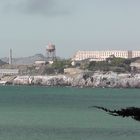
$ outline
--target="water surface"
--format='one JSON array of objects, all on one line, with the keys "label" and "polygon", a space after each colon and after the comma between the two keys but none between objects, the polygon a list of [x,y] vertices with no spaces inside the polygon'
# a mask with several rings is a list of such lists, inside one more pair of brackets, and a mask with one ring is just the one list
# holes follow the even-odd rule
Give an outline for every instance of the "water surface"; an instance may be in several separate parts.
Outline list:
[{"label": "water surface", "polygon": [[105,113],[103,111],[87,107],[95,105],[106,107],[110,109],[118,109],[133,106],[140,107],[140,89],[99,89],[85,88],[81,89],[75,88],[61,88],[63,87],[56,88],[40,87],[18,86],[0,86],[0,140],[133,140],[139,140],[140,136],[140,122],[134,120],[130,118],[115,117]]}]

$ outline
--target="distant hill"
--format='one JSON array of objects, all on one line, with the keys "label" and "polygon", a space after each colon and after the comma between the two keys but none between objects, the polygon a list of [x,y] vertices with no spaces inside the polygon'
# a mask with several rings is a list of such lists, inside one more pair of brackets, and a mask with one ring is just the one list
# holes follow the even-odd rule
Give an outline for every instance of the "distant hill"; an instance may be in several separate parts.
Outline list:
[{"label": "distant hill", "polygon": [[0,61],[0,66],[5,65],[3,64],[7,64],[7,63],[1,60]]},{"label": "distant hill", "polygon": [[[22,65],[27,65],[34,64],[35,61],[40,60],[47,60],[47,58],[42,54],[35,54],[35,55],[27,57],[13,58],[13,64]],[[8,63],[9,59],[10,58],[4,57],[6,58],[1,58],[1,60]]]}]

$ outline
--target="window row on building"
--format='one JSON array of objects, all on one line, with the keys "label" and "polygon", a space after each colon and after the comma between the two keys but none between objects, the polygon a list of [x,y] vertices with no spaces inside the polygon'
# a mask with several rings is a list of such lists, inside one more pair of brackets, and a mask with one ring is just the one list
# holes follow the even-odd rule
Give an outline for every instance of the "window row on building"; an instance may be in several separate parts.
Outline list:
[{"label": "window row on building", "polygon": [[140,57],[140,51],[121,51],[113,50],[111,51],[80,51],[76,52],[76,53],[73,58],[73,60],[78,61],[84,60],[87,59],[95,59],[97,61],[102,61],[107,59],[105,58],[108,58],[112,56],[123,58],[131,58]]}]

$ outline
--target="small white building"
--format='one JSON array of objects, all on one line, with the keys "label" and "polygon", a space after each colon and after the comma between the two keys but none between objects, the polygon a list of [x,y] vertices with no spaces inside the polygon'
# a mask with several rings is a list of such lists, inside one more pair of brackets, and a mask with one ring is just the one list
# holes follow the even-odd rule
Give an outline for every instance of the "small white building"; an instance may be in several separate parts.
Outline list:
[{"label": "small white building", "polygon": [[45,61],[35,61],[35,65],[44,65],[48,62]]},{"label": "small white building", "polygon": [[71,75],[75,74],[78,74],[82,72],[83,72],[83,70],[76,68],[66,68],[65,70],[64,68],[64,73],[67,74],[73,74]]},{"label": "small white building", "polygon": [[132,62],[130,65],[132,71],[138,71],[136,72],[140,71],[140,63],[136,62]]},{"label": "small white building", "polygon": [[14,75],[18,75],[19,73],[19,69],[0,69],[0,75],[11,75],[9,76]]},{"label": "small white building", "polygon": [[140,63],[136,62],[134,62],[129,65],[132,67],[134,67],[140,69]]}]

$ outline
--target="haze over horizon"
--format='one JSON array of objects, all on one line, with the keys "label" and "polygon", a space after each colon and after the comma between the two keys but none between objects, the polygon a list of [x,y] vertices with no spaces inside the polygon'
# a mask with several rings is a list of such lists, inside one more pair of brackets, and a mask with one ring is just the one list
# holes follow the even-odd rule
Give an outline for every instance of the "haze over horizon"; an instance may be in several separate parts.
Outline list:
[{"label": "haze over horizon", "polygon": [[12,48],[14,57],[30,56],[39,53],[45,54],[45,48],[50,41],[56,45],[56,50],[57,56],[64,57],[72,57],[77,50],[139,50],[140,46],[140,20],[139,16],[140,12],[140,0],[74,0],[1,0],[0,4],[0,58],[10,55],[9,54],[9,49]]}]

